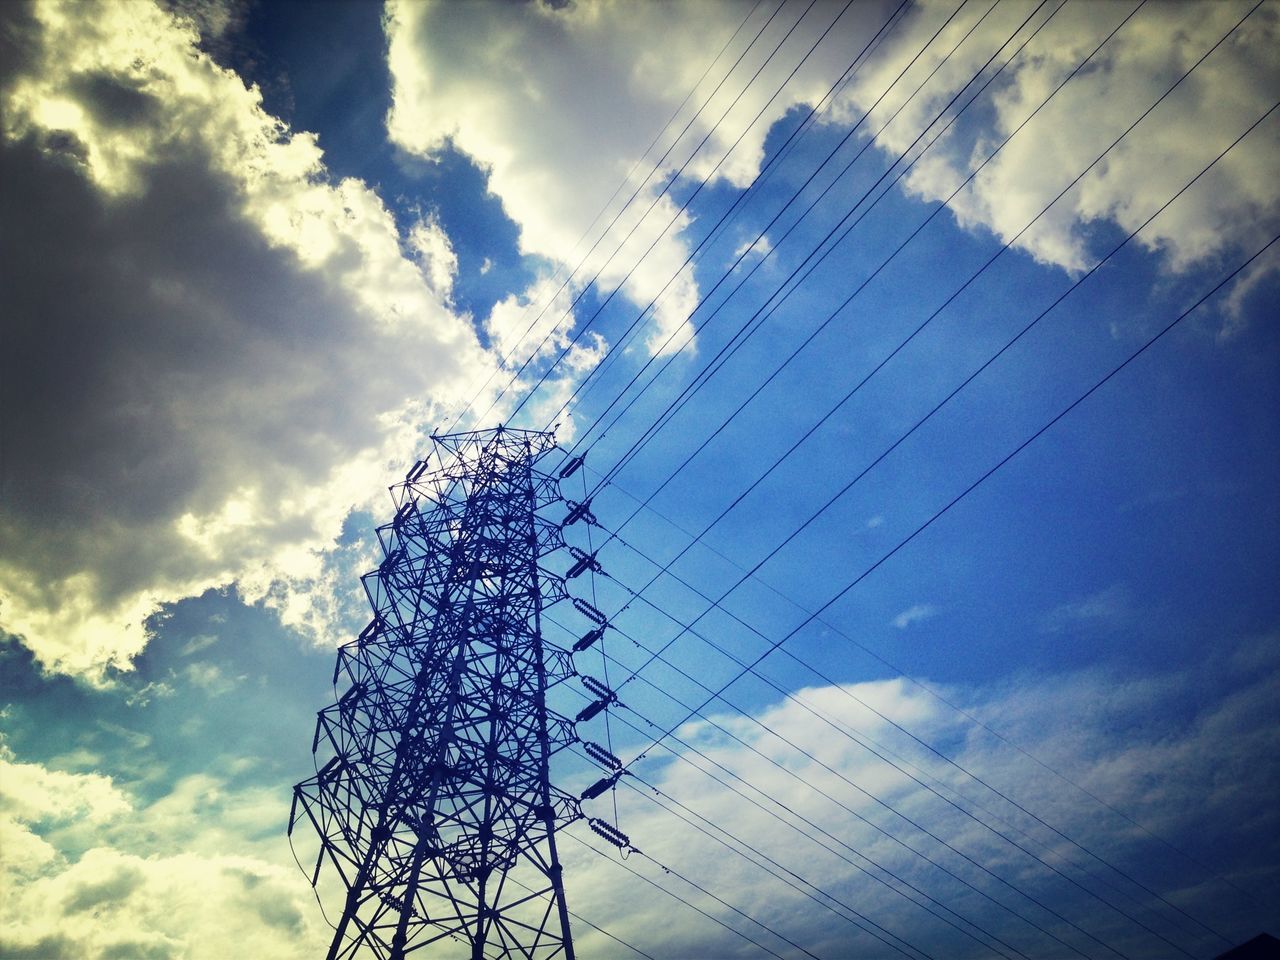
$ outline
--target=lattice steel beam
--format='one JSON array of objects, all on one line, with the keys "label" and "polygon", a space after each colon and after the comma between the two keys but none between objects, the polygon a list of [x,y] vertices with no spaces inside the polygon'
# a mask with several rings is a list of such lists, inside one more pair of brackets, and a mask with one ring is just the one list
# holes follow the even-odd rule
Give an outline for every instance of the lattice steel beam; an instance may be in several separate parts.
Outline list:
[{"label": "lattice steel beam", "polygon": [[580,816],[577,799],[551,786],[550,757],[576,739],[572,722],[547,709],[547,690],[573,674],[570,654],[542,639],[541,610],[566,596],[562,579],[541,564],[564,546],[559,526],[540,513],[561,499],[556,481],[537,467],[554,445],[552,434],[503,428],[435,437],[435,467],[422,460],[394,490],[396,517],[378,530],[385,560],[363,579],[374,617],[357,639],[339,648],[335,678],[349,684],[337,702],[319,712],[314,743],[318,772],[295,787],[289,830],[305,819],[320,839],[312,885],[326,866],[347,890],[328,958],[368,956],[393,960],[448,937],[469,945],[472,957],[574,958],[555,831]]}]

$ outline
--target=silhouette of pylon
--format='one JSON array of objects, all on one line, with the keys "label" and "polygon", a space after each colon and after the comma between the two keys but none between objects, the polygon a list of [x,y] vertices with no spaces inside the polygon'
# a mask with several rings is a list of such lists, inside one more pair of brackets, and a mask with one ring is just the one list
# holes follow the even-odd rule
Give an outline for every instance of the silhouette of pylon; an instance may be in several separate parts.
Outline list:
[{"label": "silhouette of pylon", "polygon": [[362,579],[374,617],[356,640],[339,647],[335,677],[349,684],[337,702],[319,712],[315,738],[317,773],[295,787],[288,832],[305,819],[321,841],[311,882],[336,878],[346,889],[328,960],[368,956],[396,960],[431,943],[451,940],[469,947],[471,957],[574,958],[555,833],[580,815],[576,798],[555,789],[548,778],[550,757],[576,739],[572,722],[547,709],[547,690],[573,674],[569,653],[542,640],[541,610],[566,596],[562,578],[542,568],[542,559],[564,547],[559,526],[539,513],[561,499],[556,480],[538,469],[539,460],[556,447],[553,434],[502,428],[434,437],[435,450],[392,489],[397,508],[393,521],[377,529],[385,559]]}]

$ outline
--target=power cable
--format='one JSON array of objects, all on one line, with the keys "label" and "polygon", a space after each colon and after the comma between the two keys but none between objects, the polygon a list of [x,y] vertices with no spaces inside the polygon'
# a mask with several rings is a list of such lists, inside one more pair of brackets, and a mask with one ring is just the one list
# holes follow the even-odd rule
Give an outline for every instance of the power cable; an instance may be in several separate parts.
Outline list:
[{"label": "power cable", "polygon": [[[973,773],[943,752],[847,689],[846,687],[802,659],[783,648],[784,655],[822,680],[831,688],[839,691],[846,697],[869,711],[983,787],[1106,867],[1179,913],[1186,915],[1185,911],[1096,853],[1072,838],[981,777]],[[791,701],[856,744],[914,779],[900,764],[905,764],[921,776],[930,776],[927,772],[864,732],[848,727],[808,701],[793,693],[754,668],[749,668],[749,672],[787,700]],[[639,595],[619,579],[610,578],[626,591],[658,613],[680,626],[714,650],[739,666],[746,666],[745,662],[706,634],[684,624],[681,620],[647,598]],[[960,806],[951,798],[947,798],[937,791],[940,786],[952,790],[956,797],[971,804],[1006,827],[1015,831],[1031,842],[1039,842],[1024,830],[981,803],[965,795],[954,786],[949,787],[940,779],[935,778],[936,784],[926,785],[928,790],[953,806]],[[622,629],[611,622],[619,634],[645,653],[709,692],[711,688],[684,670],[660,651],[653,650]],[[718,696],[721,701],[789,746],[794,745],[745,709],[723,696]],[[1115,892],[1139,903],[1133,895],[1119,888],[1059,853],[1064,862]],[[633,676],[671,699],[675,699],[668,691],[648,680],[642,673],[645,665],[641,665]],[[752,625],[730,611],[723,611],[733,619],[767,641],[768,637]],[[1025,853],[1062,875],[1039,855],[1025,849],[1019,844],[1014,844]],[[963,811],[970,817],[1003,839],[1009,839],[983,822],[971,811]],[[1221,939],[1226,940],[1221,934],[1187,914],[1189,920]],[[712,599],[679,577],[674,578],[689,587],[705,599]],[[659,563],[636,551],[640,556],[657,567]],[[732,732],[720,728],[729,738],[738,739]],[[701,718],[714,725],[715,721],[700,713]],[[620,542],[634,550],[635,548],[618,537]],[[893,761],[881,756],[881,752],[889,754]],[[839,771],[827,769],[843,779]],[[1169,944],[1184,953],[1180,946]],[[804,608],[796,606],[804,613]]]},{"label": "power cable", "polygon": [[[1140,226],[1132,232],[1105,257],[1098,261],[1093,268],[1081,277],[1052,303],[1021,330],[1016,336],[972,373],[946,397],[936,405],[925,417],[920,420],[909,430],[862,471],[840,491],[825,504],[817,513],[813,515],[784,541],[780,546],[773,551],[753,568],[752,573],[758,571],[763,564],[787,543],[796,536],[832,504],[846,493],[856,483],[911,435],[925,422],[930,418],[983,371],[993,363],[1017,342],[1045,316],[1060,303],[1075,289],[1095,272],[1119,250],[1124,246],[1166,209],[1171,204],[1196,182],[1223,157],[1239,143],[1278,108],[1280,108],[1280,102],[1272,107],[1260,117],[1245,131],[1241,134],[1207,166],[1158,209]],[[1225,940],[1223,935],[1169,902],[1164,897],[1159,897],[1161,901],[1172,907],[1184,916],[1215,935]],[[1119,874],[1153,895],[1159,896],[1131,876],[1112,865],[1107,864]],[[1121,910],[1113,904],[1107,903],[1110,907],[1144,928],[1151,930],[1145,924]],[[720,597],[721,601],[745,581],[745,576],[728,590]],[[665,651],[686,631],[682,631],[666,643],[662,649]],[[631,674],[633,675],[618,686],[620,691],[640,670],[645,669],[643,665]],[[1000,836],[1005,836],[986,824],[982,824]],[[1006,836],[1005,839],[1022,849],[1020,845]],[[1051,828],[1068,840],[1071,840],[1055,828]],[[705,613],[694,620],[695,625]],[[1078,882],[1071,878],[1067,878],[1078,886]],[[720,603],[716,601],[712,606],[719,607]],[[983,823],[980,819],[974,818],[976,822]],[[1039,822],[1044,823],[1040,818],[1036,817]],[[1045,864],[1057,872],[1051,865]],[[645,663],[652,662],[652,657]],[[655,581],[650,580],[650,585]],[[940,798],[947,800],[944,796]],[[922,783],[923,786],[929,786]],[[1083,851],[1085,848],[1080,847]]]},{"label": "power cable", "polygon": [[[615,214],[600,236],[572,270],[507,353],[503,355],[484,383],[464,406],[445,421],[445,427],[459,423],[489,386],[499,370],[503,369],[548,307],[566,287],[657,171],[687,131],[756,42],[784,5],[785,0],[781,0],[774,12],[745,48],[674,140],[628,199]],[[736,29],[643,152],[596,215],[570,251],[570,257],[587,237],[625,186],[630,182],[647,155],[652,151],[683,110],[763,2],[756,0]],[[531,302],[524,316],[533,311]]]},{"label": "power cable", "polygon": [[[1280,108],[1280,103],[1277,103],[1256,120],[1228,146],[1186,184],[1105,256],[1019,331],[1016,335],[967,377],[906,432],[869,464],[828,501],[820,510],[809,518],[751,570],[752,575],[758,571],[764,564],[819,516],[873,469],[969,384],[994,363],[1068,296],[1098,270],[1182,195],[1276,110]],[[1226,937],[1163,898],[1129,875],[1108,863],[1111,868],[1131,882],[1153,895],[1204,929],[1225,940]],[[633,591],[623,585],[635,597],[642,598],[643,591],[647,589],[664,573],[670,573],[670,567],[692,546],[692,543],[669,563],[639,592]],[[717,608],[724,610],[720,603],[747,579],[745,575],[722,594],[719,600],[711,601],[712,606],[692,622],[696,624],[710,609]],[[1014,804],[1038,821],[1072,843],[1071,839],[1020,805]],[[667,650],[687,629],[692,629],[692,625],[688,625],[678,634],[665,644],[661,651]],[[767,640],[764,634],[747,624],[738,617],[730,614],[735,619],[747,626],[763,638]],[[1082,846],[1075,844],[1083,851],[1105,863],[1102,859]],[[619,685],[619,691],[630,681],[630,677]],[[642,665],[632,674],[632,678],[646,666]],[[992,787],[984,782],[983,785],[996,792]],[[1000,794],[1003,799],[1010,800],[1007,796]],[[673,617],[674,622],[682,623]],[[696,591],[703,597],[701,591]]]},{"label": "power cable", "polygon": [[[729,105],[684,162],[653,200],[607,260],[606,265],[619,253],[663,197],[701,150],[742,97],[756,80],[814,6],[818,0],[810,0],[809,4]],[[648,255],[670,227],[680,216],[749,131],[752,124],[748,124],[734,143],[690,197],[681,205],[663,230],[596,310],[591,319],[594,320],[633,274],[644,257]],[[498,394],[486,410],[478,419],[483,422],[497,405],[510,387],[517,382],[521,373],[540,353],[550,336],[561,324],[557,321],[513,375],[508,383]],[[537,385],[531,389],[507,418],[513,418],[532,394],[545,380],[550,371],[556,367],[576,344],[589,325],[589,321],[579,327],[577,332],[539,379]],[[572,317],[572,311],[590,287],[588,282],[575,298],[561,320]],[[812,52],[812,47],[794,68],[792,75],[802,66]],[[837,22],[854,0],[846,0],[845,6],[837,16]],[[603,266],[596,274],[597,279],[603,270]],[[818,42],[827,35],[825,30]],[[783,88],[779,87],[774,96]]]},{"label": "power cable", "polygon": [[[738,267],[752,249],[782,215],[788,209],[795,203],[809,184],[825,166],[828,161],[835,155],[860,127],[862,123],[866,120],[879,104],[893,89],[902,78],[940,35],[965,6],[968,0],[962,0],[961,4],[953,11],[951,15],[934,33],[924,45],[882,92],[875,102],[851,128],[837,145],[815,169],[797,191],[788,199],[751,244],[746,245],[742,251],[717,282],[700,300],[698,304],[686,319],[686,325],[703,305],[710,302],[708,298],[717,290],[722,283],[735,273]],[[658,350],[651,353],[650,357],[645,363],[633,376],[617,395],[595,419],[592,425],[578,437],[573,446],[573,450],[582,443],[594,428],[622,398],[630,388],[644,373],[648,368],[658,357],[663,355],[672,338],[677,334],[682,327],[677,327]],[[853,165],[869,148],[874,141],[874,137],[864,145],[844,167],[832,182],[827,185],[788,229],[779,242],[780,245],[785,238],[790,235],[804,218],[808,215]],[[739,282],[711,312],[704,324],[704,328],[714,318],[719,315],[725,305],[745,284],[776,250],[776,246],[765,253],[750,269]],[[813,256],[818,248],[815,248],[782,284],[778,289],[784,287]],[[673,362],[679,351],[670,354],[655,377],[668,367]],[[665,293],[665,286],[656,298],[642,311],[641,316]],[[827,236],[819,245],[819,249],[839,227],[841,223],[837,224]],[[575,336],[575,341],[584,332],[586,328],[582,327]],[[995,3],[983,15],[983,20],[994,9]],[[529,399],[533,391],[530,391],[526,395],[520,406]],[[857,207],[868,194],[864,195],[855,205],[853,209]],[[620,416],[631,406],[630,402],[619,415]],[[940,67],[941,63],[934,68],[930,76]],[[954,48],[943,61],[944,62],[954,52]],[[617,422],[618,416],[609,425],[610,427]],[[539,384],[535,384],[534,391],[543,382],[539,380]],[[899,112],[905,106],[905,102],[903,106],[899,108]],[[559,416],[559,411],[552,418]],[[961,42],[968,36],[967,32]],[[684,346],[689,342],[687,337]],[[852,211],[844,216],[851,215]],[[920,88],[913,93],[918,93]],[[692,258],[693,254],[685,261]],[[639,320],[639,316],[633,325]],[[605,431],[607,434],[608,426]],[[1044,0],[1040,3],[1043,5]]]},{"label": "power cable", "polygon": [[[1001,67],[991,75],[966,103],[953,115],[933,139],[907,164],[903,166],[877,197],[843,228],[838,238],[808,266],[802,263],[803,275],[777,299],[773,300],[791,281],[791,277],[777,288],[761,308],[720,349],[697,376],[692,379],[615,464],[609,475],[616,476],[688,403],[791,296],[890,192],[893,188],[937,142],[941,139],[976,100],[1021,52],[1029,42],[1065,5],[1065,0],[1036,29]],[[871,282],[942,210],[947,209],[950,202],[1056,94],[1128,21],[1147,1],[1141,1],[1076,68],[1064,78],[1044,102],[1003,139],[984,161],[975,168],[966,179],[921,222],[878,267],[861,282],[852,295],[815,328],[793,352],[793,356],[801,352],[836,319],[845,306]],[[601,434],[601,439],[622,418],[666,369],[668,362],[654,376],[619,412]],[[918,138],[894,160],[859,203],[906,157],[919,141]],[[838,229],[857,209],[857,203],[832,232]],[[671,353],[678,356],[687,345],[687,341]],[[931,129],[932,123],[922,130],[921,138]],[[933,121],[945,114],[948,105]],[[771,376],[761,387],[772,381]],[[822,243],[831,237],[829,233]],[[653,496],[661,491],[655,489]],[[627,526],[625,521],[620,528]]]},{"label": "power cable", "polygon": [[[931,793],[1005,840],[1058,875],[1071,880],[1034,852],[1027,849],[985,823],[973,813],[960,807],[951,799],[939,793],[938,788],[942,781],[932,784],[924,783],[901,764],[905,764],[921,776],[928,777],[926,772],[888,747],[863,732],[853,730],[756,670],[750,669],[751,673],[785,699],[794,703],[807,713],[815,717],[852,742],[923,786]],[[904,728],[830,678],[815,669],[809,669],[834,688],[841,690],[847,697],[883,719],[966,775],[1072,844],[1103,864],[1137,885],[1154,897],[1166,903],[1163,897],[1129,877],[1124,872],[1084,847],[1018,803]],[[720,700],[733,710],[780,742],[821,766],[830,773],[862,792],[866,792],[863,788],[849,780],[845,774],[827,764],[782,735],[747,710],[722,695]],[[711,688],[670,659],[654,651],[612,621],[609,625],[634,646],[674,671],[697,686],[709,692]],[[794,776],[788,769],[703,713],[697,713],[700,718],[719,729],[723,734],[775,766]],[[1005,826],[1019,833],[1030,841],[1035,842],[1028,833],[1005,820],[993,811],[965,796],[953,787],[956,796],[966,800]],[[717,652],[740,667],[746,663],[722,645],[692,629],[692,633]],[[686,710],[691,708],[666,689],[650,681],[637,671],[635,675],[650,687]],[[1064,861],[1093,879],[1101,882],[1116,893],[1124,893],[1119,888],[1063,857]],[[1131,920],[1158,938],[1165,939],[1161,935],[1126,912],[1118,911],[1127,919]],[[678,625],[683,626],[681,621],[668,612],[645,600],[649,606]],[[840,801],[823,791],[817,792],[838,805],[844,806]],[[739,621],[763,639],[768,639],[763,634],[743,621]],[[1166,940],[1172,948],[1189,956],[1184,949]],[[630,591],[625,584],[615,578],[611,578],[625,590]],[[799,659],[784,651],[792,659],[803,664]],[[1216,936],[1222,936],[1211,929],[1205,927]],[[1092,897],[1097,895],[1086,890]],[[1176,906],[1167,904],[1177,910]],[[1132,895],[1124,894],[1132,899]],[[1109,906],[1113,905],[1103,900]]]},{"label": "power cable", "polygon": [[[891,948],[895,946],[866,928],[863,923],[870,924],[886,935],[904,944],[916,953],[924,956],[928,955],[890,932],[826,890],[777,861],[740,837],[696,813],[662,792],[657,787],[635,777],[655,794],[664,797],[716,829],[716,835],[684,816],[670,809],[624,779],[620,782],[709,838],[730,850],[750,864],[763,870],[798,893],[812,900],[824,909],[865,933],[875,936]],[[756,860],[744,853],[744,848],[760,859]],[[981,946],[988,945],[974,938]],[[774,870],[782,870],[788,877]],[[852,917],[840,910],[848,911]],[[717,834],[723,834],[727,841]]]},{"label": "power cable", "polygon": [[[836,308],[828,316],[824,322],[814,329],[762,385],[760,389],[772,381],[791,360],[807,347],[862,291],[924,228],[941,211],[948,208],[949,204],[1006,145],[1040,112],[1056,95],[1111,39],[1137,12],[1146,2],[1142,0],[1129,13],[1073,71],[1063,78],[1047,98],[1012,131],[1004,138],[982,163],[977,166],[962,183],[923,220],[875,270],[862,280],[849,296]],[[836,242],[829,247],[812,265],[794,286],[765,314],[763,306],[742,329],[746,334],[736,341],[732,339],[724,345],[718,355],[708,364],[706,376],[687,385],[678,397],[673,400],[654,422],[631,446],[616,462],[614,467],[606,474],[607,479],[615,476],[626,463],[630,462],[642,446],[647,444],[652,438],[670,419],[674,414],[676,406],[698,391],[710,379],[750,336],[756,332],[771,313],[796,290],[804,280],[808,278],[816,268],[851,232],[872,207],[868,207],[858,219],[849,224]],[[965,284],[953,293],[951,297],[921,324],[921,328],[928,325],[942,310],[970,284],[977,280],[988,267],[1027,230],[1074,185],[1074,181],[1064,189],[1063,193],[1056,197],[1014,237],[1007,242],[991,259],[974,273]],[[1115,147],[1114,142],[1092,165],[1080,174],[1076,181],[1082,177]],[[637,394],[611,423],[610,427],[634,404],[641,394]],[[799,271],[798,267],[788,279],[787,284]],[[1177,83],[1166,91],[1166,95],[1177,86]],[[1161,101],[1157,100],[1148,111],[1154,108]],[[1127,130],[1117,141],[1121,140],[1128,132]],[[880,196],[882,197],[887,194],[888,190]],[[905,151],[898,159],[906,155]],[[719,361],[720,366],[713,367]],[[1142,119],[1141,116],[1134,126]],[[844,221],[835,228],[838,229]],[[802,263],[802,268],[806,265]]]},{"label": "power cable", "polygon": [[[779,814],[780,810],[886,875],[947,913],[999,940],[973,921],[966,918],[896,872],[858,849],[770,793],[756,786],[740,774],[678,736],[672,734],[656,745],[723,787],[901,897],[963,933],[967,932],[923,903],[915,900],[881,877]],[[1018,912],[926,853],[918,849],[850,806],[810,783],[804,783],[807,789],[822,796],[858,821],[912,855],[924,861],[973,893],[1082,957],[1090,956],[1059,937],[1040,923]],[[1006,880],[904,815],[882,799],[871,795],[837,771],[831,771],[862,793],[994,879],[1003,886],[1091,939],[1097,939],[1039,899]],[[748,796],[740,789],[689,759],[690,755],[698,757],[769,801],[777,811]],[[690,707],[664,690],[670,699],[754,752],[761,753],[699,710]],[[649,727],[659,729],[658,725],[629,705],[627,710]],[[761,754],[766,761],[794,777],[794,773],[773,758]],[[619,717],[626,726],[645,737],[647,731]],[[685,752],[674,749],[667,743],[668,738]],[[770,728],[771,734],[784,740]]]},{"label": "power cable", "polygon": [[[764,185],[782,165],[795,147],[809,132],[816,117],[834,103],[839,91],[857,75],[872,53],[896,25],[909,0],[902,0],[887,20],[859,52],[818,102],[812,106],[800,123],[794,126],[783,143],[766,161],[760,171],[748,186],[738,194],[663,286],[608,349],[604,358],[583,377],[550,420],[559,418],[570,405],[589,394],[619,355],[625,352],[627,344],[649,312],[664,300],[685,267],[698,261],[724,231],[761,192]],[[865,113],[819,163],[773,218],[775,222],[804,191],[850,139],[866,118]],[[772,220],[751,243],[745,245],[735,260],[701,300],[706,301],[733,272],[774,222]],[[848,170],[848,165],[836,176],[837,181]],[[753,125],[763,113],[763,108],[753,120]],[[686,320],[690,320],[697,312],[696,308]],[[595,318],[594,314],[587,322],[587,327]],[[963,7],[963,2],[952,17]]]},{"label": "power cable", "polygon": [[[1082,394],[1074,400],[934,513],[929,518],[825,602],[816,612],[758,656],[748,667],[758,666],[767,656],[845,596],[855,587],[930,527],[998,471],[1143,354],[1280,240],[1278,233],[1262,247],[1220,280],[1207,292]],[[672,734],[691,718],[691,714],[662,734],[637,755],[637,759]],[[731,685],[747,673],[745,668],[720,687],[715,694],[698,706],[702,710]]]},{"label": "power cable", "polygon": [[[824,423],[877,372],[881,369],[915,337],[929,323],[970,284],[978,277],[1023,233],[1043,215],[1094,166],[1102,160],[1133,129],[1216,49],[1230,36],[1249,15],[1261,5],[1262,0],[1257,3],[1240,21],[1194,64],[1170,87],[1101,154],[1047,205],[1013,238],[1007,242],[990,258],[955,291],[922,323],[888,355],[884,358],[865,376],[829,411],[796,442],[782,457],[778,459],[710,523],[675,557],[664,566],[664,573],[676,562],[697,542],[739,503],[809,437]],[[772,550],[745,575],[721,595],[722,600],[744,583],[749,575],[758,570],[813,522],[848,489],[857,482],[856,478],[833,498],[829,499],[817,513],[813,514],[781,543]],[[1028,325],[1028,329],[1032,326],[1085,279],[1082,278],[1075,283],[1045,311]],[[610,480],[607,473],[604,478],[593,493],[592,497]],[[639,592],[643,593],[661,575],[661,571]],[[1125,239],[1108,257],[1126,243],[1129,238]],[[703,615],[710,612],[714,605],[706,610]],[[673,473],[683,469],[682,465]],[[1089,275],[1096,271],[1098,264]],[[754,392],[758,395],[759,389]]]},{"label": "power cable", "polygon": [[[1018,451],[1014,451],[1014,454],[1010,454],[1010,457],[1019,452],[1021,448],[1022,447],[1018,448]],[[979,484],[982,479],[986,479],[986,476],[989,476],[989,471],[988,474],[980,479],[979,482]],[[1056,422],[1056,418],[1055,421],[1051,421],[1051,424],[1046,426],[1045,430],[1046,428],[1047,430],[1047,426],[1052,426],[1052,422]],[[1006,461],[1002,461],[1002,462],[1001,465],[997,465],[997,467],[1002,465],[1002,463],[1006,462],[1007,460],[1007,458],[1006,457]],[[968,490],[966,490],[965,494],[961,494],[961,497],[967,493],[968,493]],[[950,505],[949,503],[947,508],[950,508],[951,504]],[[1270,247],[1270,244],[1267,244],[1268,247]],[[1130,357],[1130,359],[1131,361],[1133,357]],[[1098,387],[1094,387],[1095,390]],[[1085,396],[1088,396],[1088,394],[1085,394]],[[827,607],[822,608],[825,609],[827,609]],[[1064,411],[1064,413],[1067,412],[1069,411]],[[1149,346],[1149,343],[1146,345]],[[1146,347],[1142,348],[1145,349],[1146,349]],[[1141,119],[1143,118],[1139,118],[1139,120]],[[829,604],[828,602],[828,606],[829,608]],[[1097,385],[1101,385],[1101,382],[1100,384]],[[1031,439],[1034,439],[1034,435],[1033,438]],[[928,522],[932,522],[932,519],[931,521]],[[1270,113],[1270,111],[1267,112]],[[1178,318],[1181,319],[1181,317]],[[1067,409],[1070,410],[1070,408]],[[995,470],[995,468],[992,469]],[[1256,9],[1258,8],[1253,8]],[[1252,14],[1252,9],[1251,12]],[[1148,222],[1149,224],[1149,219]],[[1271,241],[1274,242],[1276,241]],[[1129,361],[1124,361],[1127,362]],[[1091,392],[1092,394],[1092,389]],[[1029,444],[1029,439],[1028,442]],[[969,488],[972,489],[974,488]],[[1272,109],[1274,109],[1273,107]],[[1095,267],[1094,269],[1096,269]],[[1109,374],[1108,376],[1110,376]],[[1104,379],[1103,381],[1105,381]],[[1060,416],[1062,416],[1061,414]],[[953,501],[952,503],[954,503]],[[1261,120],[1260,121],[1261,123]],[[1243,134],[1242,135],[1243,137]],[[1176,321],[1175,322],[1176,324]],[[1074,404],[1073,405],[1074,407]],[[603,487],[603,484],[602,485]],[[620,528],[621,530],[621,527]],[[914,537],[914,534],[913,535]],[[781,641],[780,642],[781,644]]]},{"label": "power cable", "polygon": [[[1002,744],[1029,760],[1045,771],[1175,853],[1208,873],[1210,879],[1221,881],[1256,903],[1256,898],[1222,874],[1218,869],[1181,848],[1069,777],[958,704],[876,650],[866,645],[831,621],[819,616],[815,622],[858,649],[890,671],[897,677],[909,683],[971,724],[989,734]],[[812,611],[753,573],[750,578],[804,615]],[[791,661],[809,670],[830,685],[844,690],[843,686],[788,650],[780,649]],[[693,537],[694,533],[650,505],[644,508],[686,537]],[[896,721],[855,697],[846,690],[846,694],[913,739],[915,735]],[[735,560],[704,540],[703,547],[738,570],[747,569]],[[613,538],[655,567],[661,564],[615,533]],[[668,575],[709,602],[713,599],[671,570]],[[640,498],[626,489],[615,478],[608,485],[639,504]],[[755,629],[731,611],[720,609],[748,629]],[[697,630],[691,630],[694,636],[705,639]],[[584,471],[592,468],[584,463]]]},{"label": "power cable", "polygon": [[660,744],[712,702],[730,686],[765,659],[771,653],[846,595],[863,580],[916,538],[1011,460],[1161,339],[1170,331],[1280,240],[1279,233],[1245,261],[1230,272],[1213,287],[1107,374],[953,498],[910,534],[822,605],[816,613],[774,643],[743,670],[729,680],[678,723],[662,732],[648,747],[638,753],[633,763],[645,756],[649,750]]},{"label": "power cable", "polygon": [[[790,815],[889,876],[896,882],[963,923],[970,925],[998,943],[1023,956],[1019,950],[971,919],[967,918],[881,863],[861,852],[767,792],[686,741],[673,738],[683,749],[722,770]],[[774,810],[764,806],[735,787],[696,764],[692,764],[685,755],[668,750],[678,759],[690,764],[693,768],[796,832],[802,837],[815,843],[899,896],[972,939],[976,939],[970,932],[928,906],[908,896],[900,889],[801,829]],[[926,854],[914,848],[816,785],[804,781],[804,786],[903,848],[907,852],[925,861],[976,894],[1069,949],[1076,950],[1043,927],[986,893]],[[698,714],[706,723],[792,777],[797,775],[705,714]],[[755,722],[777,739],[794,746],[761,721],[730,703],[731,707]],[[649,684],[675,703],[687,709],[688,705],[668,691],[654,684]],[[628,706],[627,710],[650,727],[658,728],[654,722]],[[643,735],[645,731],[636,725],[623,720],[628,727]],[[633,772],[626,774],[657,790]],[[744,841],[724,831],[728,836],[748,846]],[[892,936],[888,931],[876,924],[877,928]]]},{"label": "power cable", "polygon": [[[588,848],[607,861],[620,867],[679,902],[779,960],[786,960],[782,955],[689,901],[631,867],[628,863],[615,859],[592,844],[567,831],[562,834]],[[762,922],[729,903],[667,866],[636,849],[635,854],[643,857],[653,863],[666,874],[673,876],[790,945],[816,960],[821,959]]]}]

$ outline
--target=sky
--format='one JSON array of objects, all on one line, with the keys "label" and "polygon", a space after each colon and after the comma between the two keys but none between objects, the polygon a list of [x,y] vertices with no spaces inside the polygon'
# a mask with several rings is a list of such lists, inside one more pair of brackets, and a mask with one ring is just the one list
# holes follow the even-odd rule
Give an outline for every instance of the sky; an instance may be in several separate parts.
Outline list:
[{"label": "sky", "polygon": [[[327,950],[336,902],[317,898],[285,835],[293,784],[312,774],[314,713],[334,700],[334,654],[370,617],[358,577],[381,559],[374,528],[395,510],[385,490],[433,448],[431,434],[498,425],[558,430],[545,470],[585,455],[562,495],[591,501],[601,527],[567,533],[605,572],[570,584],[614,625],[577,668],[618,689],[621,703],[579,732],[627,761],[629,776],[583,811],[617,825],[640,852],[624,860],[579,821],[560,833],[575,941],[581,957],[1211,957],[1263,931],[1280,934],[1280,458],[1280,4],[988,0],[488,3],[41,0],[0,6],[0,957],[21,958],[308,958]],[[552,765],[556,785],[578,793],[599,773],[569,753]],[[584,622],[566,603],[546,611],[548,640],[577,637]],[[567,684],[552,707],[571,715],[588,695]]]}]

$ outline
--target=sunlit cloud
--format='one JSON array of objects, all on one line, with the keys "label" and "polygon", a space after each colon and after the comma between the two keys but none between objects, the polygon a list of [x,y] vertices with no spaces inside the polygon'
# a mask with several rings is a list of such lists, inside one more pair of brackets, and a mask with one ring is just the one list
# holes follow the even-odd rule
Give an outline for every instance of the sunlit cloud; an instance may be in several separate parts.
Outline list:
[{"label": "sunlit cloud", "polygon": [[[949,205],[962,227],[989,230],[1045,263],[1076,273],[1092,265],[1089,232],[1104,221],[1131,231],[1271,106],[1280,78],[1280,66],[1270,52],[1280,40],[1280,13],[1263,5],[1163,103],[1033,229],[1018,237],[1023,227],[1240,20],[1253,5],[1246,3],[1148,5],[1132,18],[993,161]],[[1133,8],[1069,3],[1008,67],[989,94],[991,110],[974,111],[925,154],[903,181],[909,191],[929,201],[946,199],[1003,138],[1021,124]],[[1180,272],[1221,254],[1257,249],[1280,207],[1272,165],[1280,134],[1274,124],[1260,129],[1211,172],[1197,189],[1143,230],[1140,243],[1161,254],[1167,269]],[[1028,4],[997,11],[975,36],[988,39],[962,46],[925,91],[876,137],[892,153],[905,151],[922,128],[969,79],[1003,35],[1032,11]],[[950,8],[940,1],[917,4],[896,44],[886,45],[848,90],[841,105],[849,116],[869,107]],[[940,59],[935,52],[924,56],[906,77],[923,77]],[[906,94],[894,93],[875,112],[887,119]],[[958,32],[978,14],[952,27]]]},{"label": "sunlit cloud", "polygon": [[928,604],[916,604],[897,614],[892,621],[892,625],[899,630],[903,630],[914,624],[933,617],[937,614],[936,608]]},{"label": "sunlit cloud", "polygon": [[[48,668],[99,678],[108,666],[125,668],[146,642],[146,619],[165,603],[235,581],[248,599],[264,598],[300,629],[324,626],[310,594],[352,509],[384,506],[377,493],[414,454],[425,420],[477,384],[490,368],[469,323],[448,306],[456,264],[447,238],[430,217],[413,226],[404,247],[390,214],[374,191],[356,180],[331,180],[313,134],[293,131],[263,109],[258,91],[202,54],[191,25],[149,4],[63,5],[52,2],[8,11],[26,45],[4,84],[4,178],[10,191],[31,201],[13,210],[5,233],[24,237],[5,270],[10,304],[3,375],[8,455],[22,472],[9,483],[0,531],[0,617],[5,628],[24,637]],[[329,592],[353,588],[344,565]]]}]

